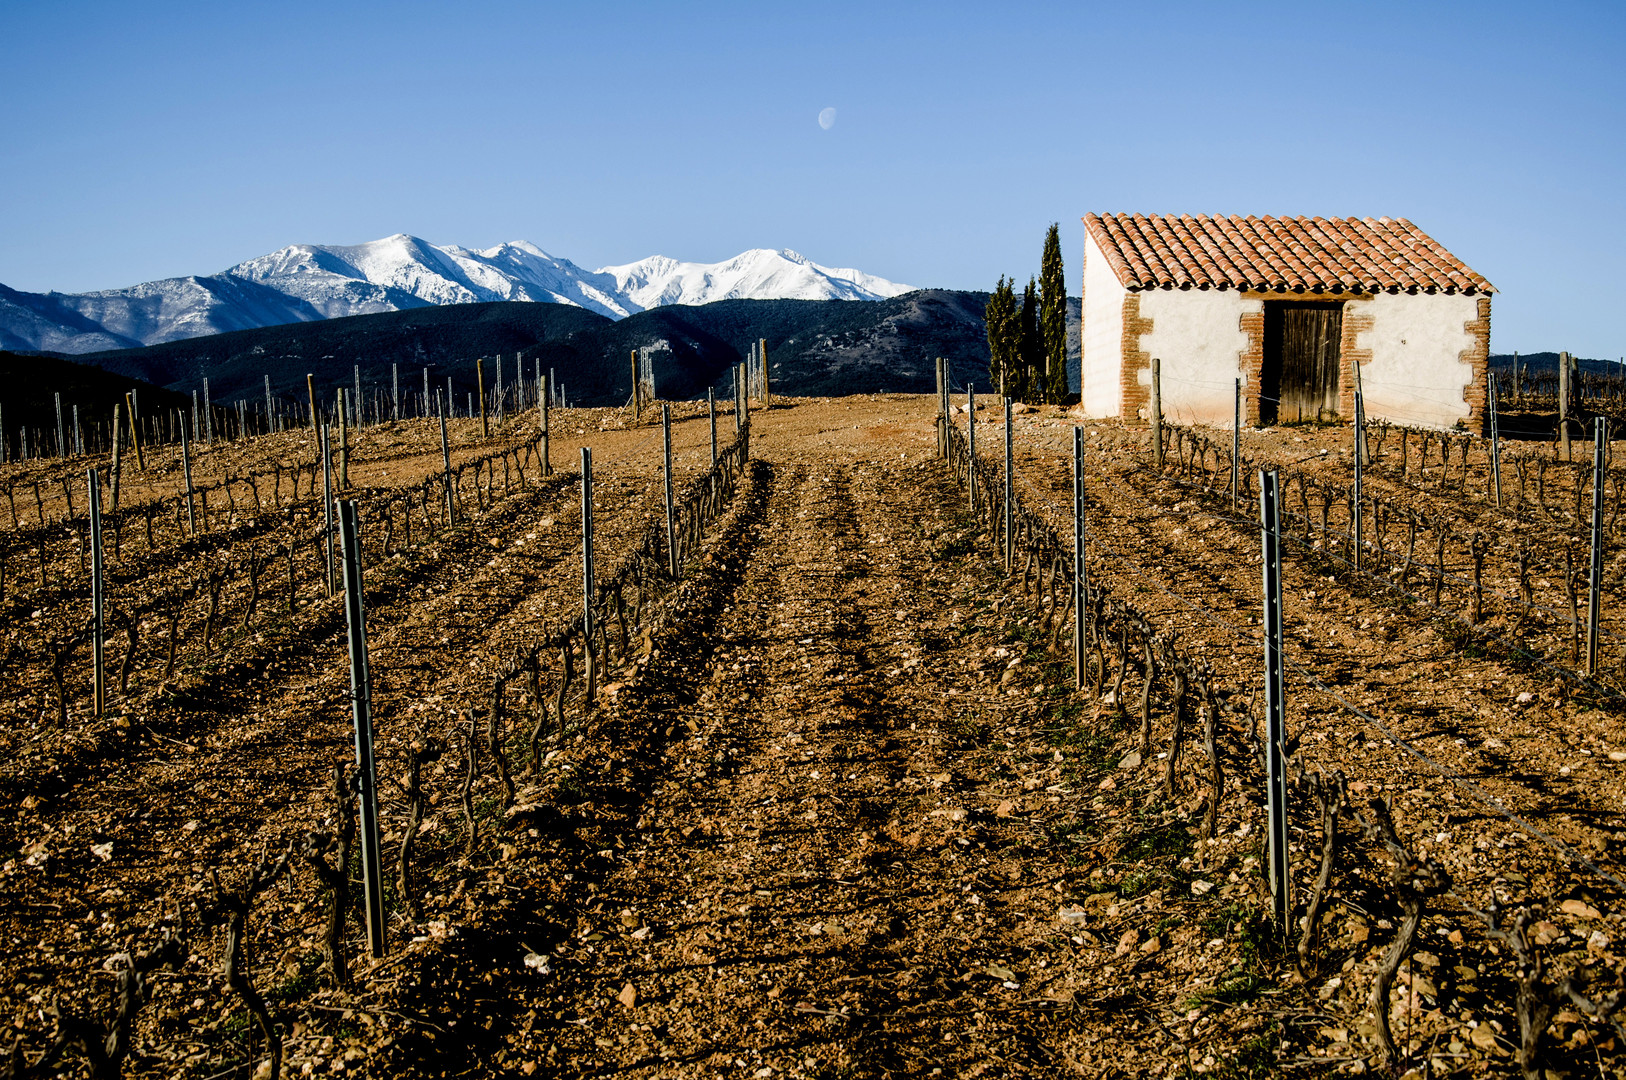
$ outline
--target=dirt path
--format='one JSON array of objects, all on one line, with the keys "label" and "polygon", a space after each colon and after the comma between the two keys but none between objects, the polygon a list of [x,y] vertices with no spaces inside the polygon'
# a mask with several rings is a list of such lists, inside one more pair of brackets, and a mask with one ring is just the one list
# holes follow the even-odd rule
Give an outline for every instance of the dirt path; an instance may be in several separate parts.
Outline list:
[{"label": "dirt path", "polygon": [[[709,559],[681,619],[636,670],[621,671],[599,740],[607,759],[582,769],[578,789],[539,819],[553,823],[552,869],[471,901],[470,910],[507,909],[477,945],[419,989],[479,980],[472,957],[493,951],[506,961],[478,998],[494,1040],[479,1063],[559,1075],[981,1075],[984,1071],[1097,1072],[1102,1038],[1096,993],[1113,957],[1126,977],[1156,957],[1157,901],[1113,931],[1111,940],[1057,922],[1057,907],[1076,901],[1111,854],[1076,788],[1077,734],[1056,724],[1055,698],[1036,685],[1035,652],[1009,638],[1013,615],[993,603],[996,569],[971,549],[960,496],[928,447],[881,455],[862,425],[833,449],[828,425],[795,436],[789,422],[760,454],[742,510]],[[1163,1043],[1134,986],[1126,982],[1104,996],[1119,1001]],[[912,427],[884,432],[890,446],[925,440]],[[1153,1044],[1111,1054],[1127,1070]]]},{"label": "dirt path", "polygon": [[[925,922],[917,892],[937,867],[911,867],[918,850],[895,851],[891,836],[922,825],[907,808],[927,761],[911,761],[921,721],[931,727],[939,712],[899,669],[921,665],[920,628],[936,613],[875,516],[885,495],[901,494],[894,478],[856,475],[849,466],[772,465],[766,517],[782,526],[755,537],[745,577],[718,622],[705,665],[683,673],[665,692],[694,700],[675,717],[698,730],[668,748],[669,773],[642,808],[638,836],[598,893],[612,921],[637,921],[636,934],[607,945],[571,983],[574,1011],[601,1021],[575,1026],[583,1045],[560,1039],[561,1060],[591,1058],[602,1023],[649,1076],[683,1060],[784,1069],[799,1059],[895,1061],[905,1048],[852,1039],[850,1015],[867,1018],[898,989],[939,980],[945,973],[921,945],[945,928]],[[925,526],[934,509],[918,498],[890,508],[901,518]],[[633,1007],[604,1009],[629,984]],[[902,896],[888,885],[912,881]]]}]

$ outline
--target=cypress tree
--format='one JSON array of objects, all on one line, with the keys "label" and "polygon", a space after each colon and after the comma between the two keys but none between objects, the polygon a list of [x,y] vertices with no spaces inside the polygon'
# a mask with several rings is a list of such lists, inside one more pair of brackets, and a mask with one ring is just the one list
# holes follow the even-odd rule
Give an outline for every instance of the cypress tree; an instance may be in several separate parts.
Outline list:
[{"label": "cypress tree", "polygon": [[1024,291],[1020,317],[1019,340],[1019,367],[1021,372],[1017,390],[1011,395],[1031,405],[1045,402],[1046,382],[1044,376],[1044,353],[1039,324],[1040,303],[1035,280],[1031,277]]},{"label": "cypress tree", "polygon": [[1017,375],[1019,340],[1019,326],[1012,283],[1002,275],[985,308],[985,325],[990,355],[989,373],[993,391],[998,394],[1003,382],[1007,393],[1011,393],[1012,382]]},{"label": "cypress tree", "polygon": [[1066,286],[1059,237],[1059,224],[1054,223],[1049,227],[1044,244],[1040,277],[1041,305],[1039,319],[1044,359],[1045,385],[1045,401],[1060,404],[1070,392],[1066,366]]}]

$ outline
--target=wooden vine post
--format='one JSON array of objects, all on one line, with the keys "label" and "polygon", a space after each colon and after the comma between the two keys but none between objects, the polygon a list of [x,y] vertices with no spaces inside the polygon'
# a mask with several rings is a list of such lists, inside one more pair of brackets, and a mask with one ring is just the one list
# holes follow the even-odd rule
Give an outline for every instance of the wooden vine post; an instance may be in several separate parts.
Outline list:
[{"label": "wooden vine post", "polygon": [[481,422],[482,438],[489,438],[489,424],[487,412],[484,385],[483,358],[476,361],[477,389],[479,416]]},{"label": "wooden vine post", "polygon": [[937,426],[940,457],[947,459],[949,455],[949,437],[948,428],[951,409],[945,376],[946,360],[940,356],[936,361],[937,392],[938,398],[938,417]]},{"label": "wooden vine post", "polygon": [[1569,403],[1571,386],[1570,375],[1571,357],[1567,352],[1561,352],[1559,358],[1559,367],[1558,380],[1560,443],[1562,456],[1567,461],[1572,459],[1568,423]]},{"label": "wooden vine post", "polygon": [[385,954],[385,923],[383,907],[383,883],[379,845],[377,797],[370,704],[370,680],[363,596],[359,518],[356,501],[346,500],[339,508],[354,735],[355,739],[367,934],[371,955],[379,959]]},{"label": "wooden vine post", "polygon": [[760,338],[758,345],[758,354],[761,367],[761,399],[763,408],[771,408],[772,403],[768,361],[765,338]]},{"label": "wooden vine post", "polygon": [[710,437],[711,466],[715,467],[717,460],[717,427],[714,389],[708,386],[707,397]]},{"label": "wooden vine post", "polygon": [[1152,430],[1154,467],[1161,472],[1164,464],[1164,447],[1161,402],[1160,371],[1160,359],[1154,356],[1151,360],[1151,389],[1149,417]]},{"label": "wooden vine post", "polygon": [[138,470],[144,471],[144,463],[139,440],[135,408],[132,393],[126,393],[126,402],[132,449],[135,451]]},{"label": "wooden vine post", "polygon": [[1282,626],[1282,594],[1278,473],[1259,471],[1263,577],[1266,743],[1269,878],[1276,922],[1285,933],[1291,909],[1286,801],[1284,640]]},{"label": "wooden vine post", "polygon": [[113,420],[111,432],[112,436],[110,478],[110,509],[116,514],[118,510],[122,467],[121,456],[122,439],[120,429],[122,405],[115,403],[114,408]]},{"label": "wooden vine post", "polygon": [[307,373],[307,389],[310,413],[310,421],[313,435],[318,433],[318,414],[314,392],[313,373]]},{"label": "wooden vine post", "polygon": [[443,480],[445,492],[448,525],[455,525],[455,500],[453,492],[451,468],[445,411],[437,390],[436,401],[437,413],[439,417],[440,440],[443,459]]},{"label": "wooden vine post", "polygon": [[641,411],[641,389],[639,375],[639,357],[638,352],[635,348],[631,353],[632,399],[632,419],[636,421]]}]

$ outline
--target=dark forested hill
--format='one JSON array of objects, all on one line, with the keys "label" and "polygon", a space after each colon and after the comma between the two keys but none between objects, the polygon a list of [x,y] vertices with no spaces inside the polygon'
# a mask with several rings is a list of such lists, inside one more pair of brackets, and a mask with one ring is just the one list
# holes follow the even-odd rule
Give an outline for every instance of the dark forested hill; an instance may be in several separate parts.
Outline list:
[{"label": "dark forested hill", "polygon": [[212,401],[261,400],[268,375],[274,395],[303,401],[307,373],[313,374],[318,391],[326,395],[336,386],[351,385],[353,369],[359,364],[366,387],[389,386],[392,365],[399,365],[403,391],[421,387],[422,368],[428,367],[436,386],[444,387],[447,375],[453,375],[459,391],[474,384],[474,357],[552,352],[572,367],[558,376],[588,395],[610,394],[612,376],[621,373],[594,360],[577,366],[580,356],[565,345],[574,335],[595,331],[611,322],[594,313],[568,305],[518,302],[443,306],[288,324],[187,339],[142,348],[83,354],[76,361],[190,393],[208,377]]},{"label": "dark forested hill", "polygon": [[630,397],[630,352],[652,349],[659,396],[680,400],[703,394],[707,386],[727,384],[727,373],[759,338],[767,340],[775,390],[792,395],[826,395],[883,391],[929,391],[934,385],[934,357],[948,357],[958,389],[970,378],[987,387],[987,351],[982,315],[987,294],[946,290],[923,290],[881,301],[726,300],[699,306],[662,306],[616,322],[575,306],[535,303],[496,303],[443,306],[246,330],[141,348],[80,355],[78,362],[190,393],[207,376],[215,403],[261,399],[268,375],[275,395],[303,400],[306,373],[314,374],[320,393],[350,383],[359,364],[365,387],[389,387],[392,365],[399,365],[403,392],[421,389],[424,367],[438,388],[451,376],[459,397],[474,385],[474,358],[503,355],[506,378],[512,380],[517,353],[529,378],[538,365],[555,370],[573,402],[592,405],[618,404]]},{"label": "dark forested hill", "polygon": [[[19,445],[17,430],[25,426],[40,434],[48,432],[54,441],[56,396],[61,394],[65,425],[71,423],[73,406],[78,406],[83,424],[110,424],[114,404],[122,402],[127,391],[138,389],[141,409],[171,408],[189,404],[191,398],[157,388],[147,382],[56,357],[0,351],[0,422],[14,452]],[[30,443],[37,451],[42,446],[37,433]],[[54,449],[53,441],[43,444]]]},{"label": "dark forested hill", "polygon": [[[1488,359],[1491,370],[1498,372],[1511,372],[1516,361],[1520,371],[1533,373],[1558,371],[1559,352],[1536,352],[1521,354],[1491,354]],[[1623,366],[1615,361],[1577,358],[1580,370],[1586,373],[1618,376],[1623,373]]]}]

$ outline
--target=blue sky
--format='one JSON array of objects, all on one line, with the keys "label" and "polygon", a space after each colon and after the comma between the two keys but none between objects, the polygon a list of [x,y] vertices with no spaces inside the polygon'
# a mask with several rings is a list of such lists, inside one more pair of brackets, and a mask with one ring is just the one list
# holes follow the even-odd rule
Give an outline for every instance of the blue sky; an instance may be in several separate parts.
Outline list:
[{"label": "blue sky", "polygon": [[[17,289],[79,291],[222,268],[291,243],[353,243],[401,232],[472,247],[524,239],[590,268],[656,254],[710,262],[752,247],[791,247],[826,265],[850,266],[912,284],[987,289],[1000,274],[1036,274],[1045,226],[1060,221],[1073,291],[1086,211],[1407,216],[1494,283],[1493,350],[1565,349],[1594,357],[1626,354],[1616,269],[1626,238],[1621,196],[1626,137],[1626,5],[1616,4],[1044,4],[305,4],[15,3],[0,5],[0,281]],[[829,131],[816,121],[825,106],[838,111]]]}]

